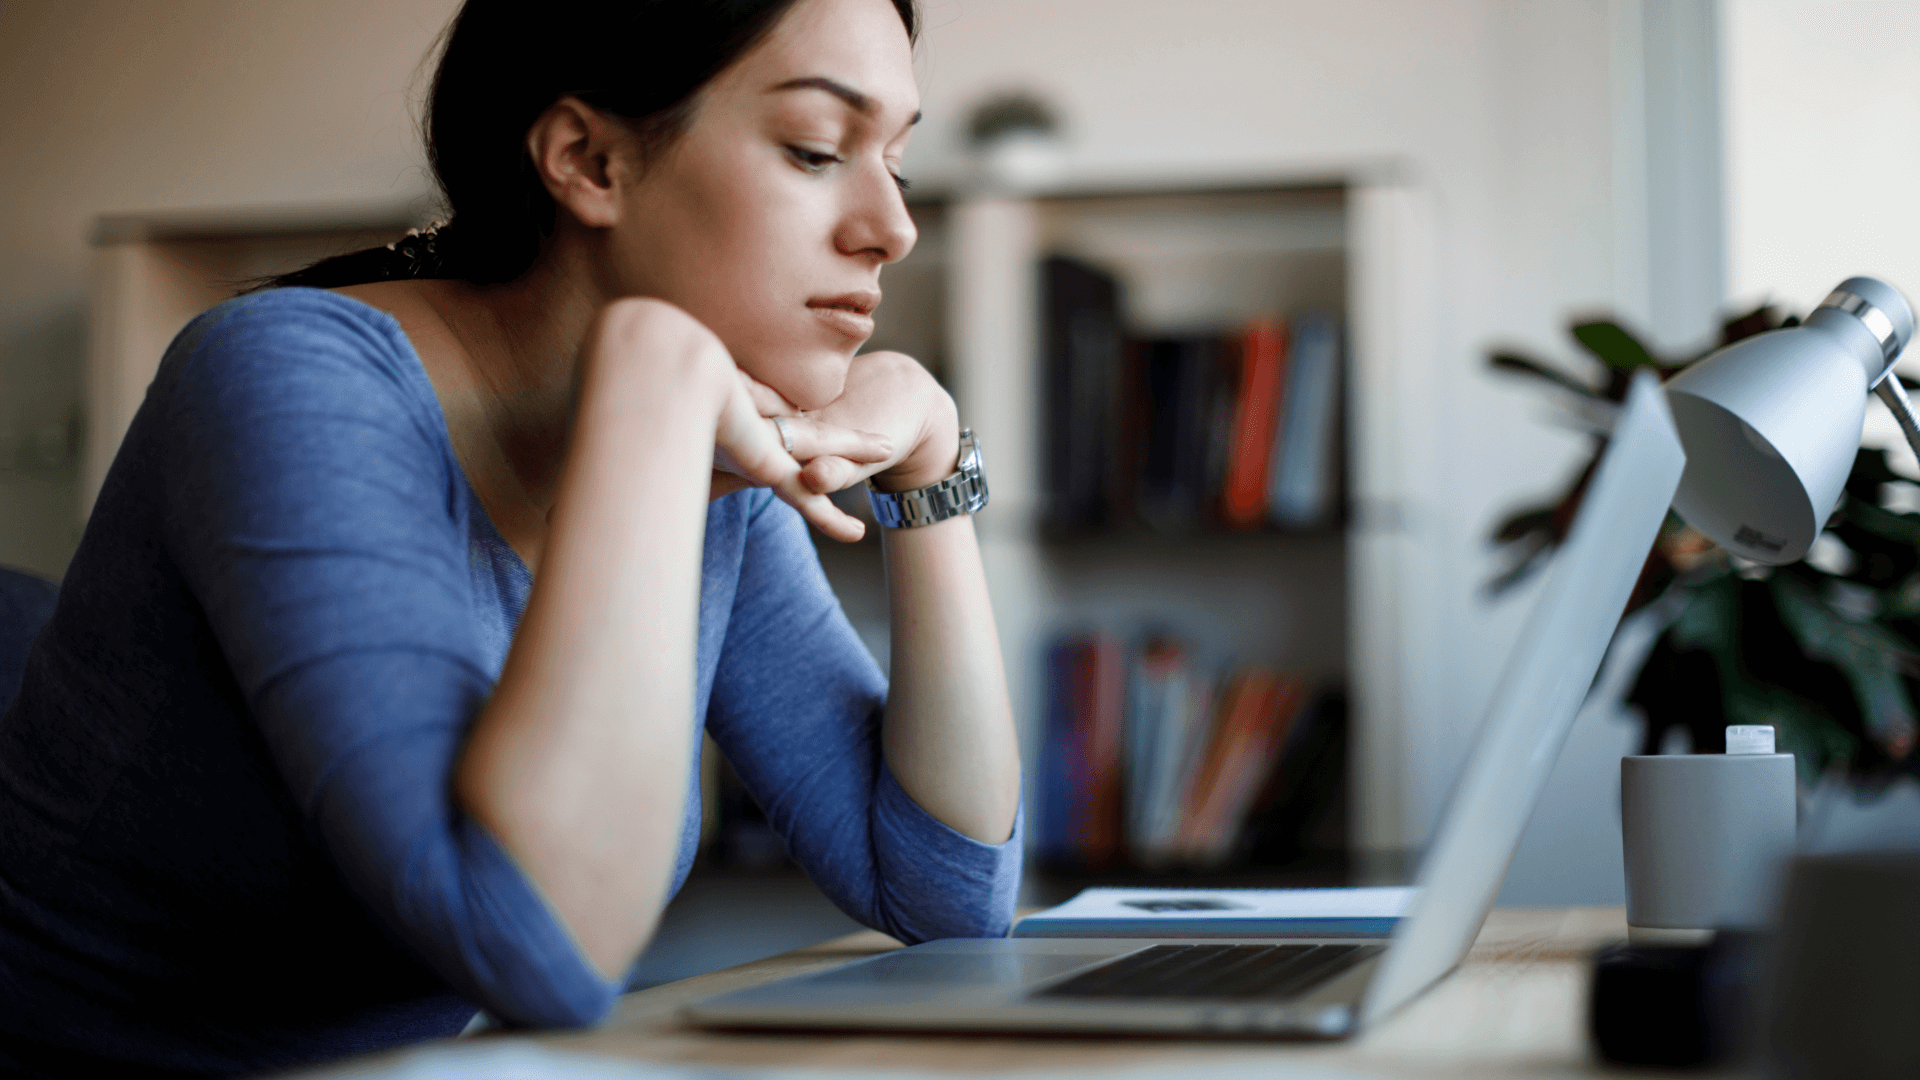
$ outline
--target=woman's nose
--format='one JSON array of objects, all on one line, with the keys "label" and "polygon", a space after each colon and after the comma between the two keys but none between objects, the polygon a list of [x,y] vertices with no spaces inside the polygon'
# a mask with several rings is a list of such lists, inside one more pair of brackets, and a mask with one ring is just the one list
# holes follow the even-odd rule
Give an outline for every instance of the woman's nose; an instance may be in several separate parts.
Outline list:
[{"label": "woman's nose", "polygon": [[852,255],[867,253],[874,255],[881,264],[897,261],[910,252],[917,239],[917,228],[908,212],[897,180],[883,165],[865,170],[856,187],[852,204],[842,224],[837,244],[842,253]]}]

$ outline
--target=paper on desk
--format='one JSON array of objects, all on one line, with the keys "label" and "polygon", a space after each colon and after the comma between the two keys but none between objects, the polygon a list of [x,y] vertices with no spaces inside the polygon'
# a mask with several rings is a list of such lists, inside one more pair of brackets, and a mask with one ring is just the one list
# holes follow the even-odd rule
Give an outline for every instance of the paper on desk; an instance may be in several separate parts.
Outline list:
[{"label": "paper on desk", "polygon": [[1406,886],[1314,889],[1173,889],[1089,888],[1068,902],[1022,919],[1013,930],[1014,937],[1138,937],[1387,936],[1411,905],[1415,890]]}]

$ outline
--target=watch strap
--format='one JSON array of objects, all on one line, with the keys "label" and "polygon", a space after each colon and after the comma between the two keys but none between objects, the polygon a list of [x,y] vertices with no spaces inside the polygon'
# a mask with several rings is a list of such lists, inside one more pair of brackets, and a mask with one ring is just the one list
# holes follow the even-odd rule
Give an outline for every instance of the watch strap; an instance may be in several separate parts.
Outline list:
[{"label": "watch strap", "polygon": [[979,453],[971,428],[962,432],[959,471],[934,484],[904,492],[891,493],[881,492],[868,485],[870,502],[877,521],[887,528],[911,528],[934,524],[962,514],[972,514],[985,507],[989,499],[989,492],[981,465]]}]

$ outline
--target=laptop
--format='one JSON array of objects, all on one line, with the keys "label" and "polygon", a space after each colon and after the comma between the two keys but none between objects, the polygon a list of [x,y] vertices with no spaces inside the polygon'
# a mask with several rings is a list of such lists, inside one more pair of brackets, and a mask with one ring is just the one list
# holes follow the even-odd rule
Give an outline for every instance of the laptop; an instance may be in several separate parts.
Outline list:
[{"label": "laptop", "polygon": [[1420,873],[1413,903],[1385,942],[1339,938],[1177,939],[1023,938],[938,940],[691,1003],[682,1015],[698,1025],[733,1028],[1160,1034],[1342,1038],[1379,1023],[1446,975],[1463,959],[1480,930],[1578,709],[1588,693],[1648,552],[1667,513],[1686,461],[1662,392],[1650,373],[1636,377],[1584,504],[1511,656]]}]

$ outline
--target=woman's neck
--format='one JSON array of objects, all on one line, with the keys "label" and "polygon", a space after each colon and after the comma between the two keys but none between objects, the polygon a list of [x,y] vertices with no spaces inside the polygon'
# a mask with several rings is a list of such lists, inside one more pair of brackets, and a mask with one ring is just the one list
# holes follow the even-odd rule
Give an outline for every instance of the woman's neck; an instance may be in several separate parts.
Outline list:
[{"label": "woman's neck", "polygon": [[568,277],[537,266],[515,282],[497,286],[476,286],[454,281],[423,282],[422,295],[460,350],[470,381],[468,408],[477,409],[479,419],[527,497],[543,514],[551,504],[569,439],[581,346],[600,303],[568,284]]},{"label": "woman's neck", "polygon": [[602,302],[579,287],[589,276],[571,273],[544,258],[519,279],[503,285],[477,286],[455,280],[426,280],[368,284],[338,290],[393,314],[407,333],[437,394],[457,458],[497,529],[530,566],[535,566],[569,442],[580,348]]}]

